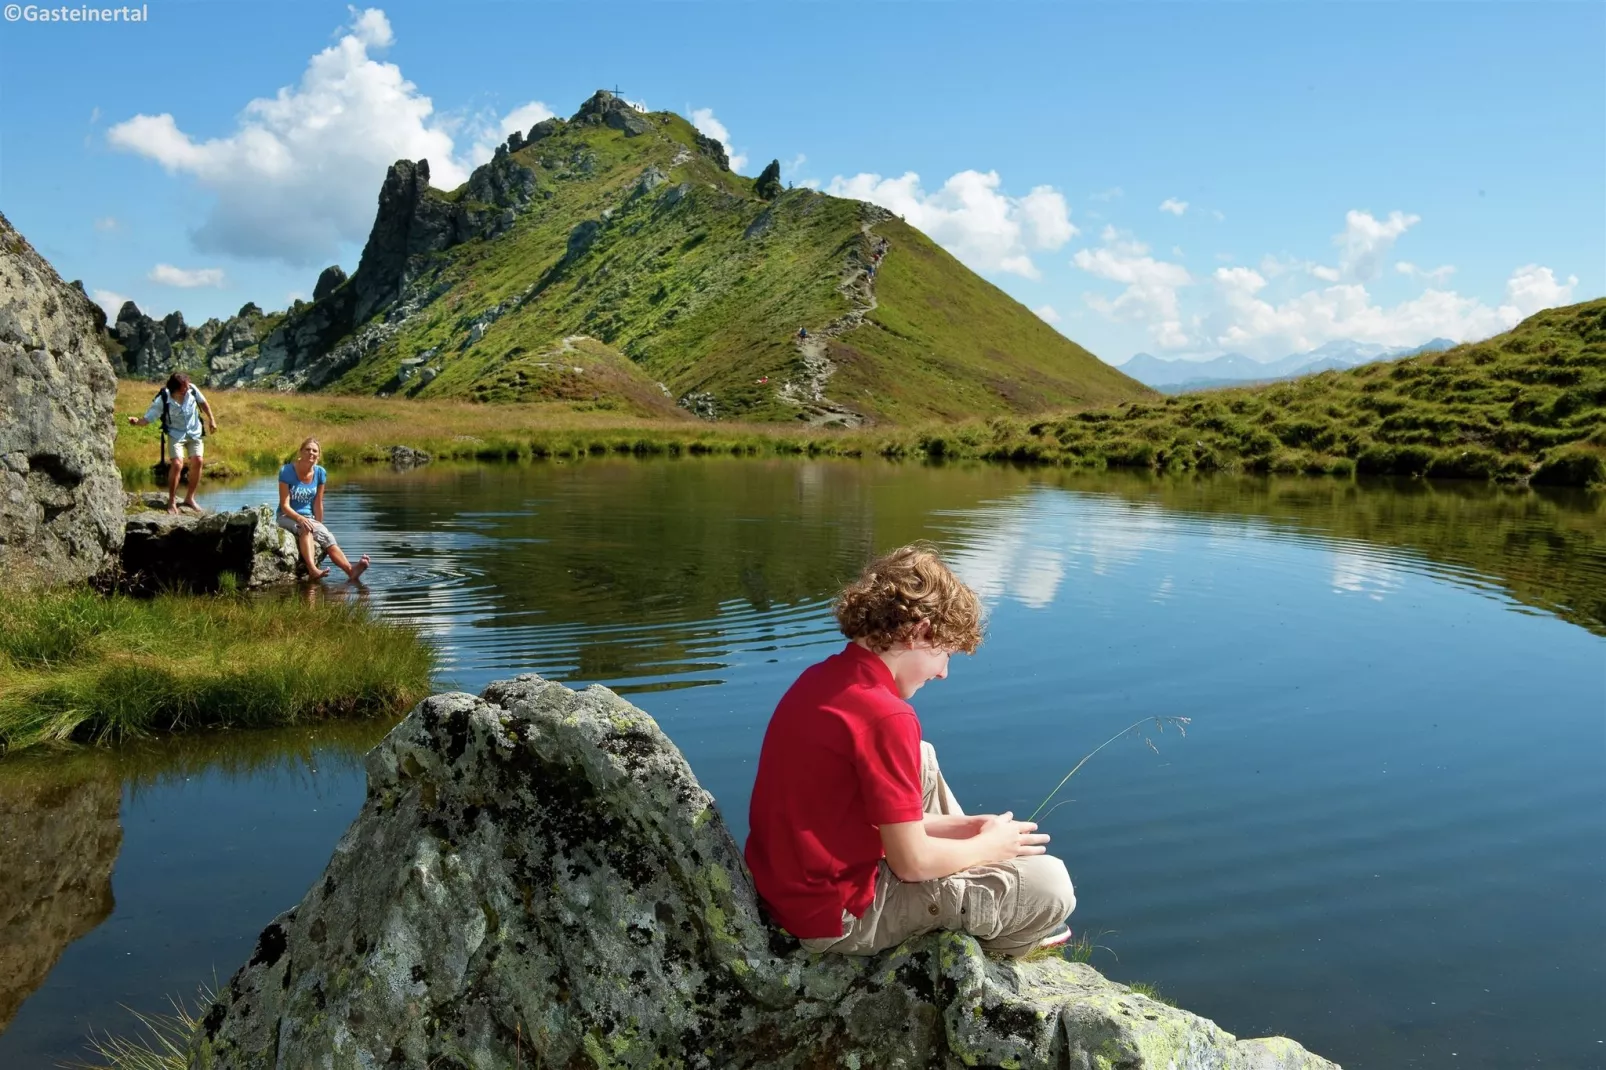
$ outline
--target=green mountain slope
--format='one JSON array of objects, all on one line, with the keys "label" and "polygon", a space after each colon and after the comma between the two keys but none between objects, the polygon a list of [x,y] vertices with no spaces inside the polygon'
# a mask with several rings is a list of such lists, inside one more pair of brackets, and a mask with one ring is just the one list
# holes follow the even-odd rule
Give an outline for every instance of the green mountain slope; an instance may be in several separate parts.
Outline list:
[{"label": "green mountain slope", "polygon": [[1502,335],[1439,352],[1259,386],[1219,389],[1033,421],[998,421],[992,426],[929,433],[919,443],[925,451],[1056,463],[1146,467],[1155,469],[1354,473],[1485,479],[1571,485],[1606,484],[1606,298],[1541,311]]},{"label": "green mountain slope", "polygon": [[354,276],[292,311],[256,348],[211,361],[212,380],[229,385],[283,385],[350,392],[529,401],[556,398],[651,414],[673,407],[707,417],[845,424],[1033,412],[1150,397],[1152,392],[1101,362],[882,208],[805,189],[757,191],[755,181],[730,172],[722,149],[675,114],[637,112],[607,93],[598,93],[570,121],[547,120],[507,144],[462,187],[447,193],[428,187],[428,163],[400,161],[387,175],[373,232]]}]

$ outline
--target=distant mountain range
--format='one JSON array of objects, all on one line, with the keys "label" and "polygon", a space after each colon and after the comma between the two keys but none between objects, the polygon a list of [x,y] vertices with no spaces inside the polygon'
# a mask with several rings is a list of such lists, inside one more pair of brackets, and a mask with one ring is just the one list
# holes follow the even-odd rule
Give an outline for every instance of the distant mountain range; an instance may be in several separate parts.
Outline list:
[{"label": "distant mountain range", "polygon": [[1171,394],[1226,385],[1241,385],[1287,379],[1379,361],[1395,359],[1452,348],[1456,343],[1442,337],[1414,347],[1388,347],[1373,343],[1335,340],[1309,351],[1269,361],[1260,361],[1233,352],[1208,360],[1165,359],[1139,352],[1119,368],[1127,375],[1162,392]]}]

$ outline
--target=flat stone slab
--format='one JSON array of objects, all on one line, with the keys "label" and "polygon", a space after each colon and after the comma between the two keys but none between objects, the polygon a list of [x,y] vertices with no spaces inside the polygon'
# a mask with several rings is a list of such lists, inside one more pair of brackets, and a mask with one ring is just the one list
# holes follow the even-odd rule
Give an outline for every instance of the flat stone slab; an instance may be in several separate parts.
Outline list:
[{"label": "flat stone slab", "polygon": [[226,512],[196,512],[182,508],[177,515],[166,513],[166,494],[141,495],[139,501],[149,508],[127,514],[121,556],[121,588],[138,594],[175,589],[199,593],[215,592],[224,586],[223,574],[233,574],[238,587],[257,588],[293,581],[298,574],[299,557],[294,538],[274,522],[274,507],[262,505]]}]

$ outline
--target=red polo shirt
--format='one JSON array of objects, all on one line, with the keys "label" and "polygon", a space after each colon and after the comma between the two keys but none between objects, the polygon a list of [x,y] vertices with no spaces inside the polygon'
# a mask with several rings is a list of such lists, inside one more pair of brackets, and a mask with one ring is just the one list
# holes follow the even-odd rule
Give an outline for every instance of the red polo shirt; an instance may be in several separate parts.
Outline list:
[{"label": "red polo shirt", "polygon": [[767,727],[750,804],[750,831],[744,852],[758,892],[779,924],[799,939],[842,936],[842,911],[860,917],[873,899],[877,865],[884,853],[877,825],[921,820],[924,808],[920,776],[920,725],[912,707],[898,695],[893,674],[879,656],[849,642],[842,651],[805,670],[780,701]]}]

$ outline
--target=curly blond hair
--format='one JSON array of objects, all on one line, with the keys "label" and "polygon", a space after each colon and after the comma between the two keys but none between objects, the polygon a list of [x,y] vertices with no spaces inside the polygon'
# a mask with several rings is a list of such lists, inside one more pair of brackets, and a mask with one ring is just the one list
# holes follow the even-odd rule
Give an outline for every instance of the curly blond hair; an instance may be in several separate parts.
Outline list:
[{"label": "curly blond hair", "polygon": [[899,643],[908,643],[915,638],[922,621],[930,623],[930,642],[939,647],[972,654],[982,640],[980,604],[974,592],[950,570],[934,547],[924,542],[898,547],[869,563],[858,578],[839,594],[834,610],[841,632],[850,639],[863,641],[873,650],[880,653]]}]

